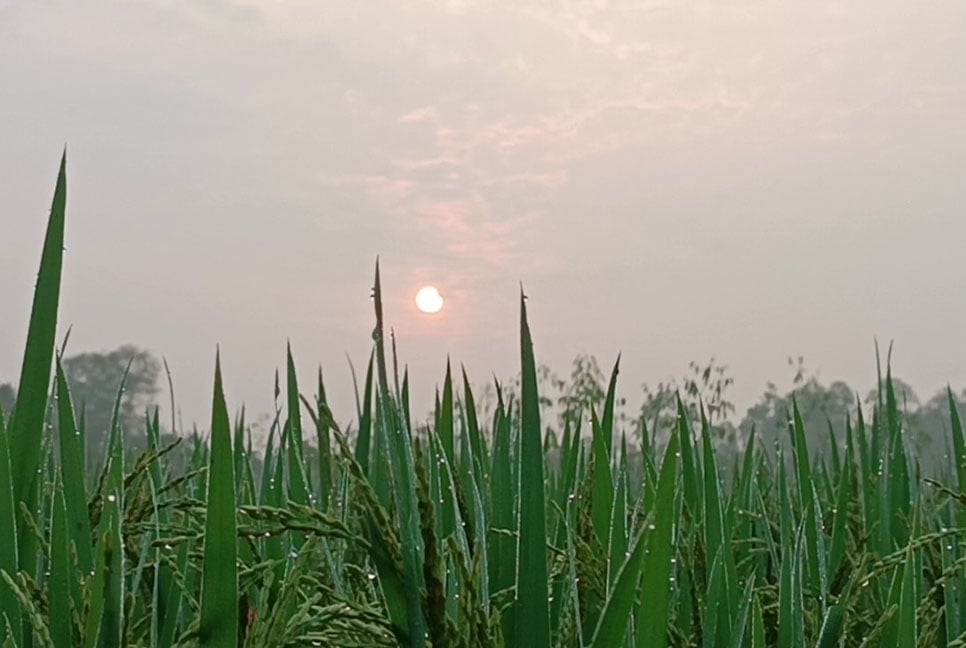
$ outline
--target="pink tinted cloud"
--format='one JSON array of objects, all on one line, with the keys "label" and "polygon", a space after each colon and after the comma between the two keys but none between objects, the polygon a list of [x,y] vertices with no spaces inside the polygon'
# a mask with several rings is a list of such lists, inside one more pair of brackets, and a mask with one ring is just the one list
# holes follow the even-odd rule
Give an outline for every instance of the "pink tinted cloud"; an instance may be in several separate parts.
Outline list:
[{"label": "pink tinted cloud", "polygon": [[519,244],[521,230],[533,219],[528,217],[512,217],[494,214],[489,203],[478,193],[463,198],[448,200],[433,199],[427,196],[421,198],[412,206],[421,227],[440,239],[448,253],[492,265],[502,265],[511,261]]},{"label": "pink tinted cloud", "polygon": [[405,113],[399,116],[397,122],[402,124],[438,123],[440,116],[439,110],[435,106],[427,105]]},{"label": "pink tinted cloud", "polygon": [[405,178],[382,175],[345,174],[325,179],[324,181],[333,186],[363,186],[366,192],[372,199],[381,204],[387,204],[400,203],[407,199],[413,192],[417,185],[411,180]]},{"label": "pink tinted cloud", "polygon": [[556,189],[566,184],[570,175],[565,171],[555,171],[553,172],[526,172],[504,175],[484,180],[482,184],[486,186],[521,187],[530,187],[546,189]]},{"label": "pink tinted cloud", "polygon": [[442,169],[461,166],[464,162],[460,159],[450,155],[439,155],[421,159],[406,158],[393,160],[392,165],[406,172],[415,172],[438,169]]}]

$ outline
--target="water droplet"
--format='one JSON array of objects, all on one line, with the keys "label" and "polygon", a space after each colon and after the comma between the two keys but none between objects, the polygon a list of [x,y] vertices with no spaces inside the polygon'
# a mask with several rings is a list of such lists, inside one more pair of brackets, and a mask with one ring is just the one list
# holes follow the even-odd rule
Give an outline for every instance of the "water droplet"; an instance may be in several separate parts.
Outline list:
[{"label": "water droplet", "polygon": [[116,501],[116,497],[114,494],[110,494],[109,496],[108,494],[107,500],[112,503]]}]

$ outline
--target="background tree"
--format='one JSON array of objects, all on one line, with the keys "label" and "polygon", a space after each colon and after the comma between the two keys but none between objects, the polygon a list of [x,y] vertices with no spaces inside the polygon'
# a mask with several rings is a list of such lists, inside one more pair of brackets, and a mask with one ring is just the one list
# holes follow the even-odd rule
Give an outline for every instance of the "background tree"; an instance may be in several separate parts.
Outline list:
[{"label": "background tree", "polygon": [[[932,397],[923,403],[916,402],[916,408],[907,408],[904,423],[906,431],[906,437],[910,442],[924,474],[939,476],[939,472],[950,464],[948,457],[954,450],[948,445],[951,438],[948,391],[943,387]],[[966,389],[958,394],[953,393],[953,400],[961,417],[966,413]],[[901,404],[903,401],[897,390],[897,398]]]},{"label": "background tree", "polygon": [[735,429],[729,420],[736,408],[727,396],[734,381],[728,372],[727,366],[719,364],[713,356],[705,365],[693,361],[689,363],[688,370],[683,377],[660,382],[654,389],[646,384],[642,385],[643,400],[638,415],[638,434],[646,429],[649,434],[661,439],[666,438],[673,429],[677,416],[677,398],[680,397],[692,424],[699,425],[702,406],[718,442],[733,444],[737,441]]},{"label": "background tree", "polygon": [[[562,433],[567,424],[575,428],[579,418],[589,419],[592,406],[601,417],[610,373],[604,374],[596,357],[590,354],[580,353],[572,360],[569,379],[561,378],[549,365],[541,364],[537,366],[537,375],[541,417],[547,434],[557,435]],[[474,391],[480,419],[490,421],[496,404],[496,390],[493,383],[486,383]],[[514,416],[519,417],[520,374],[509,381],[501,383],[504,400],[514,402]],[[615,424],[618,432],[627,419],[624,409],[626,398],[617,397],[615,401]],[[581,425],[584,434],[589,434],[589,426]]]},{"label": "background tree", "polygon": [[0,383],[0,407],[6,416],[9,416],[13,408],[16,401],[16,391],[13,385],[6,383]]},{"label": "background tree", "polygon": [[[702,405],[710,422],[721,467],[728,466],[735,453],[743,450],[751,430],[755,429],[758,443],[772,452],[778,443],[789,449],[790,440],[788,426],[794,397],[801,413],[810,450],[813,455],[828,453],[831,441],[830,427],[840,448],[844,446],[846,418],[856,421],[858,391],[843,381],[824,382],[807,368],[802,357],[787,359],[793,375],[791,388],[781,392],[775,383],[768,383],[765,391],[737,424],[732,420],[736,408],[728,396],[733,380],[726,367],[712,358],[706,363],[691,362],[683,376],[642,387],[635,432],[639,435],[645,429],[660,446],[674,428],[677,415],[676,400],[679,394],[693,424],[699,424]],[[548,365],[539,365],[537,373],[546,434],[551,441],[558,438],[567,423],[575,424],[579,416],[584,418],[583,434],[590,434],[586,422],[591,406],[602,411],[609,374],[602,370],[594,355],[580,354],[573,359],[569,379],[560,378]],[[894,376],[893,384],[903,416],[904,437],[924,474],[933,474],[948,463],[949,448],[944,440],[950,438],[948,400],[945,388],[923,403],[909,384]],[[475,391],[482,420],[490,422],[496,402],[494,383],[487,383]],[[518,416],[519,376],[503,386],[504,398],[514,402],[514,415]],[[867,422],[871,422],[872,410],[878,399],[877,391],[869,392],[863,404]],[[624,398],[619,398],[617,404],[618,430],[626,419]],[[955,398],[962,415],[966,415],[966,394],[966,389]]]},{"label": "background tree", "polygon": [[[907,412],[918,410],[921,404],[919,399],[912,387],[900,378],[893,376],[892,379],[893,388],[900,410]],[[874,389],[868,391],[864,400],[864,404],[870,409],[874,407],[878,401],[880,393],[884,396],[886,387],[884,379],[879,388],[881,392]]]},{"label": "background tree", "polygon": [[[602,416],[606,397],[606,392],[610,378],[610,373],[605,374],[601,369],[595,356],[588,354],[578,354],[572,362],[569,380],[562,385],[557,401],[561,429],[568,423],[574,428],[579,417],[589,418],[592,407],[598,416]],[[626,421],[625,407],[627,399],[615,395],[615,430],[619,432]]]},{"label": "background tree", "polygon": [[148,351],[132,345],[124,345],[113,350],[100,352],[86,352],[63,358],[63,365],[76,410],[84,413],[88,448],[97,456],[109,434],[114,407],[125,370],[130,362],[130,369],[125,381],[118,412],[118,419],[126,439],[134,441],[135,445],[144,437],[144,412],[157,395],[161,364],[157,358]]},{"label": "background tree", "polygon": [[830,439],[829,430],[830,424],[835,432],[840,444],[844,442],[845,419],[850,416],[854,422],[856,414],[857,392],[843,381],[835,381],[828,385],[823,384],[816,375],[809,373],[802,357],[788,359],[788,363],[794,370],[792,389],[786,392],[779,392],[775,384],[770,382],[757,403],[750,408],[738,427],[746,437],[754,427],[758,440],[767,448],[774,448],[778,442],[786,448],[790,448],[789,422],[793,407],[793,398],[797,402],[802,419],[809,448],[812,453],[823,453],[829,450]]}]

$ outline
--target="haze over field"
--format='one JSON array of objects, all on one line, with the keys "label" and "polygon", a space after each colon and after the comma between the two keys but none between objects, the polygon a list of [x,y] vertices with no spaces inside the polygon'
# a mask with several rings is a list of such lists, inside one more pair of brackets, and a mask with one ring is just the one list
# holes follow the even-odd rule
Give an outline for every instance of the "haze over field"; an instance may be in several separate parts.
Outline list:
[{"label": "haze over field", "polygon": [[[629,395],[713,355],[731,368],[739,414],[769,381],[790,378],[785,357],[800,354],[824,376],[866,388],[874,382],[873,338],[897,340],[896,371],[924,395],[965,381],[966,101],[966,4],[950,0],[917,5],[895,0],[839,2],[451,2],[0,2],[0,200],[3,252],[0,256],[0,382],[16,381],[57,160],[66,141],[70,168],[67,239],[61,323],[75,351],[112,348],[131,341],[168,357],[186,421],[207,421],[214,347],[220,342],[229,405],[269,410],[272,370],[283,363],[287,337],[307,379],[322,362],[337,416],[349,417],[353,408],[345,352],[361,367],[368,356],[373,262],[381,254],[387,316],[413,374],[417,411],[426,410],[448,353],[478,382],[518,371],[518,282],[526,287],[538,359],[562,371],[578,352],[594,353],[606,366],[623,350],[622,390]],[[437,315],[419,313],[412,298],[425,283],[438,286],[446,305]]]}]

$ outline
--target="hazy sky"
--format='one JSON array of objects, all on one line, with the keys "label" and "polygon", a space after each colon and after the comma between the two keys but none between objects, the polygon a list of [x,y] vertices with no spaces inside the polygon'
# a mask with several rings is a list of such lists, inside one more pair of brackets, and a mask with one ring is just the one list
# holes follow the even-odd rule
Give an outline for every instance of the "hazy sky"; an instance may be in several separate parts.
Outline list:
[{"label": "hazy sky", "polygon": [[[966,386],[966,3],[956,0],[550,2],[541,0],[499,1],[89,2],[0,0],[0,381],[16,381],[36,270],[60,152],[68,145],[68,226],[60,327],[73,324],[73,351],[138,344],[168,357],[185,420],[208,421],[215,344],[221,345],[229,407],[270,410],[273,376],[290,337],[304,381],[322,364],[341,420],[354,412],[346,352],[363,371],[373,322],[369,293],[376,254],[382,259],[387,316],[413,374],[417,409],[427,408],[449,353],[478,382],[518,371],[518,282],[525,285],[538,358],[564,373],[575,353],[594,353],[606,367],[623,350],[622,391],[635,403],[640,384],[684,373],[688,362],[716,355],[735,375],[734,399],[746,407],[770,379],[788,385],[787,356],[799,355],[826,380],[842,378],[865,390],[874,383],[873,339],[896,340],[895,370],[926,396],[946,383]],[[424,282],[438,285],[447,306],[435,317],[417,313],[412,298]]]}]

